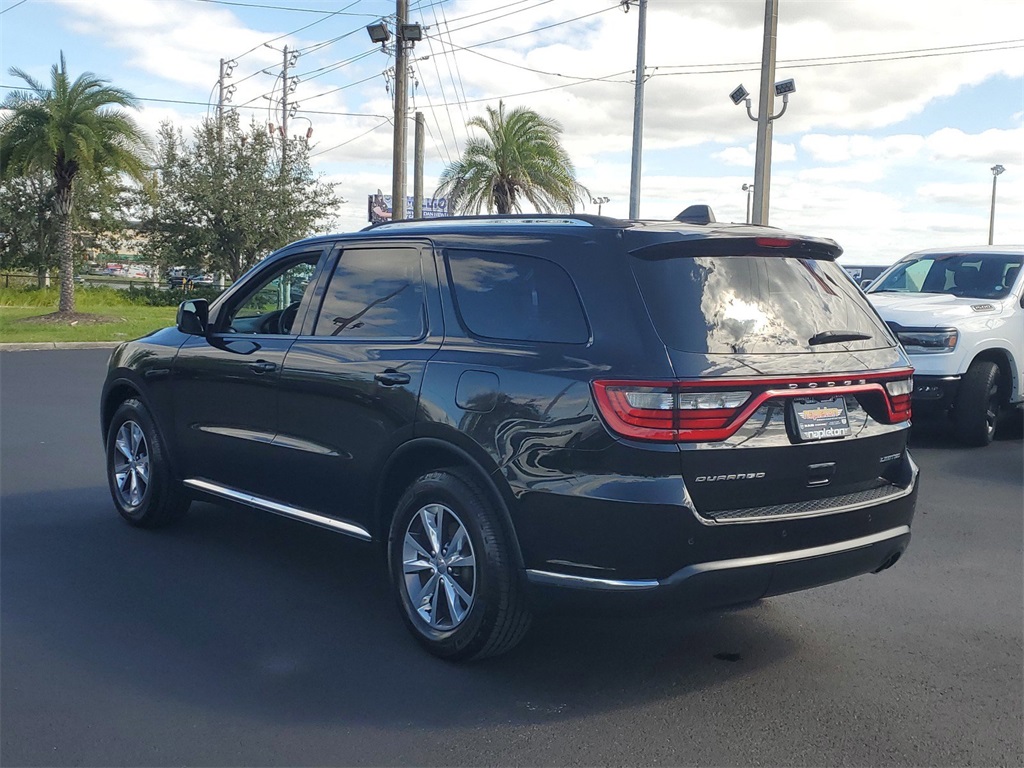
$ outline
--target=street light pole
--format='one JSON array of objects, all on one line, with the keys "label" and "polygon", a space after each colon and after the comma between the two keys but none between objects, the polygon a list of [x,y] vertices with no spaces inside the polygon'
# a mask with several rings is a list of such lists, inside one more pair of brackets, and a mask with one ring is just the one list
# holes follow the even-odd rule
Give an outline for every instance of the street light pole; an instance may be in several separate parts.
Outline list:
[{"label": "street light pole", "polygon": [[993,175],[992,195],[991,200],[989,233],[988,240],[988,244],[992,245],[994,241],[994,219],[995,213],[996,191],[997,177],[1006,170],[1002,165],[997,164],[990,169]]},{"label": "street light pole", "polygon": [[745,183],[742,186],[742,190],[746,191],[747,195],[746,204],[746,223],[751,224],[751,196],[754,189],[754,185]]},{"label": "street light pole", "polygon": [[[647,0],[638,0],[639,11],[636,76],[633,124],[633,135],[629,208],[629,219],[639,219],[639,214],[644,102],[646,29]],[[630,3],[624,1],[623,6],[628,11]]]}]

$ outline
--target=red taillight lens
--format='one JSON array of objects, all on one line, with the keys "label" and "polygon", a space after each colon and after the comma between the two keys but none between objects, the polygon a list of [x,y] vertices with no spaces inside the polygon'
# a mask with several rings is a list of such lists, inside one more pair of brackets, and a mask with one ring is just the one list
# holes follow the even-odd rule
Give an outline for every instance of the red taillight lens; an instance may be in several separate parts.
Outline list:
[{"label": "red taillight lens", "polygon": [[674,441],[676,437],[675,416],[675,383],[664,383],[594,381],[595,398],[601,413],[612,430],[626,437],[662,441]]},{"label": "red taillight lens", "polygon": [[728,435],[723,432],[750,397],[751,391],[695,391],[677,382],[630,382],[596,381],[594,385],[595,397],[602,415],[613,430],[623,436],[658,441],[717,440]]},{"label": "red taillight lens", "polygon": [[707,442],[724,440],[734,434],[751,414],[766,401],[779,398],[820,397],[842,395],[865,396],[878,407],[865,405],[878,421],[893,423],[909,421],[911,417],[912,370],[904,369],[856,375],[855,379],[842,375],[735,380],[633,381],[593,381],[595,400],[602,417],[612,431],[624,437],[665,442]]},{"label": "red taillight lens", "polygon": [[776,238],[760,237],[755,239],[755,243],[757,246],[769,248],[789,248],[795,244],[794,240],[782,238]]},{"label": "red taillight lens", "polygon": [[887,381],[885,385],[889,398],[891,410],[891,421],[896,422],[907,421],[911,419],[911,401],[913,389],[913,376],[907,378]]}]

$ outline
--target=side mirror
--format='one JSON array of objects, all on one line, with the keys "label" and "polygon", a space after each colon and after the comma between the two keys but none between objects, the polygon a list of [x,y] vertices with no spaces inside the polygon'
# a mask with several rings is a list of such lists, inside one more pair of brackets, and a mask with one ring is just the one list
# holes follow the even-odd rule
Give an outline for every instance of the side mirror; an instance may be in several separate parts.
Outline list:
[{"label": "side mirror", "polygon": [[209,312],[209,302],[205,299],[198,298],[184,301],[180,304],[177,313],[177,329],[183,333],[193,335],[206,336],[208,330]]}]

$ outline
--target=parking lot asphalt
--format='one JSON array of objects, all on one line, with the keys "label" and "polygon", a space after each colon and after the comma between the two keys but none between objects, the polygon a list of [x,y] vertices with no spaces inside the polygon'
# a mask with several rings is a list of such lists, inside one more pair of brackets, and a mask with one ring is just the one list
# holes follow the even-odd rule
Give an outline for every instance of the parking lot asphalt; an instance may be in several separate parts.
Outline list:
[{"label": "parking lot asphalt", "polygon": [[0,765],[1022,765],[1024,459],[1019,418],[1005,437],[986,449],[961,449],[939,430],[914,431],[913,453],[923,471],[912,546],[894,569],[875,575],[761,602],[748,609],[694,616],[563,610],[541,614],[524,644],[506,657],[456,666],[423,654],[403,628],[374,550],[324,531],[256,512],[197,503],[180,526],[156,532],[133,530],[116,516],[105,485],[97,399],[109,349],[0,352]]}]

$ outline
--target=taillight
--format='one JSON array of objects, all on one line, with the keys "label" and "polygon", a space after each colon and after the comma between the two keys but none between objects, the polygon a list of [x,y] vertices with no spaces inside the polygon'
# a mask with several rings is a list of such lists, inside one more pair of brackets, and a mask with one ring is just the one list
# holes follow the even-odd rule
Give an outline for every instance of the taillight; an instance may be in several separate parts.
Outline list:
[{"label": "taillight", "polygon": [[751,395],[751,391],[694,391],[677,382],[594,381],[595,398],[602,415],[613,431],[626,437],[667,442],[723,439],[727,435],[722,433]]},{"label": "taillight", "polygon": [[595,398],[601,413],[614,432],[627,437],[660,441],[674,441],[676,437],[675,397],[676,387],[674,383],[594,381]]},{"label": "taillight", "polygon": [[795,243],[793,239],[781,238],[759,237],[755,239],[755,244],[760,247],[773,248],[787,248],[792,247]]},{"label": "taillight", "polygon": [[911,401],[913,389],[913,376],[906,378],[889,381],[885,384],[891,406],[891,420],[897,422],[911,420]]},{"label": "taillight", "polygon": [[595,400],[601,415],[611,430],[624,437],[664,442],[708,442],[724,440],[733,435],[756,409],[768,400],[846,395],[865,397],[864,407],[878,419],[890,423],[910,421],[913,384],[912,369],[859,374],[854,378],[841,375],[733,380],[725,379],[669,381],[593,381]]}]

